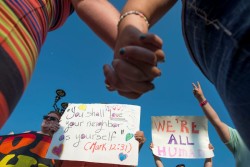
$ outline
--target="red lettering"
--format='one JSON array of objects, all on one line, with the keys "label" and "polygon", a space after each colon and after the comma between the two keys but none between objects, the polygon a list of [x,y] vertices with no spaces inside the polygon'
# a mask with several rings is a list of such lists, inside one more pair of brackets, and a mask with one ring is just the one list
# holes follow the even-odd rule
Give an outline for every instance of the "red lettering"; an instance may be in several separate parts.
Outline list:
[{"label": "red lettering", "polygon": [[173,127],[171,123],[171,121],[167,121],[167,132],[175,132],[175,130],[171,129],[169,129]]},{"label": "red lettering", "polygon": [[192,133],[194,133],[198,134],[199,132],[200,131],[195,129],[197,126],[195,122],[192,122]]},{"label": "red lettering", "polygon": [[163,126],[160,121],[158,124],[158,127],[157,124],[158,123],[154,122],[155,126],[156,127],[158,132],[159,132],[161,128],[161,131],[164,131],[165,121],[165,120],[163,120]]},{"label": "red lettering", "polygon": [[189,133],[189,130],[187,126],[186,128],[187,122],[188,121],[182,120],[181,120],[181,132],[187,131],[185,132],[188,133]]}]

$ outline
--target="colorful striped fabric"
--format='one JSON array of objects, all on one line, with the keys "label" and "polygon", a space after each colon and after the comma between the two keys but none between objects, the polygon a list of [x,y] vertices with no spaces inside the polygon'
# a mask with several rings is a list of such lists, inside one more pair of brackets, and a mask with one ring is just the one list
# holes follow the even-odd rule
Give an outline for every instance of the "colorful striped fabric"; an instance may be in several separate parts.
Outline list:
[{"label": "colorful striped fabric", "polygon": [[19,100],[30,79],[32,74],[41,48],[49,31],[54,30],[63,25],[67,18],[73,11],[73,9],[70,0],[0,0],[0,129],[8,118]]},{"label": "colorful striped fabric", "polygon": [[36,132],[30,131],[31,132],[18,134],[10,135],[0,136],[0,141],[1,145],[0,150],[0,166],[3,167],[8,167],[12,166],[13,167],[36,167],[54,167],[55,161],[50,159],[46,159],[46,154],[51,142],[51,137],[44,134],[41,134]]}]

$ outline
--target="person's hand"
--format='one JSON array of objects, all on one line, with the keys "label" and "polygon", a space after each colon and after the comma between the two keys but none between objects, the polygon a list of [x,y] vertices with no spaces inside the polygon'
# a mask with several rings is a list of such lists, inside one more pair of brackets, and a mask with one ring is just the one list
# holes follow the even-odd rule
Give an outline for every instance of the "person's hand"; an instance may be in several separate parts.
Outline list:
[{"label": "person's hand", "polygon": [[197,82],[197,86],[195,83],[192,83],[193,87],[193,93],[195,97],[196,97],[198,101],[202,102],[202,101],[206,100],[203,94],[202,89],[199,82]]},{"label": "person's hand", "polygon": [[142,131],[137,131],[134,136],[135,136],[135,139],[139,142],[139,146],[143,145],[145,143],[146,139],[144,135],[144,132]]},{"label": "person's hand", "polygon": [[59,123],[56,121],[50,121],[49,128],[49,132],[51,136],[57,131],[58,131],[58,130],[60,127]]},{"label": "person's hand", "polygon": [[45,133],[49,134],[50,136],[54,136],[53,135],[60,127],[59,123],[56,121],[43,121],[42,125],[42,129],[44,130],[41,130]]},{"label": "person's hand", "polygon": [[59,123],[57,121],[53,121],[50,125],[50,129],[51,131],[55,131],[56,132],[60,127]]},{"label": "person's hand", "polygon": [[128,26],[119,34],[116,45],[114,59],[112,63],[112,67],[108,65],[104,65],[104,74],[106,78],[105,82],[108,90],[111,91],[117,90],[119,94],[128,98],[132,98],[132,99],[140,97],[144,93],[155,88],[152,82],[154,78],[161,76],[161,70],[157,67],[157,63],[165,60],[165,56],[162,50],[162,40],[157,36],[153,34],[143,33],[134,27]]},{"label": "person's hand", "polygon": [[212,144],[210,142],[208,146],[208,147],[210,150],[214,150],[214,148]]},{"label": "person's hand", "polygon": [[152,150],[154,147],[154,145],[151,141],[150,146],[151,151],[154,151]]}]

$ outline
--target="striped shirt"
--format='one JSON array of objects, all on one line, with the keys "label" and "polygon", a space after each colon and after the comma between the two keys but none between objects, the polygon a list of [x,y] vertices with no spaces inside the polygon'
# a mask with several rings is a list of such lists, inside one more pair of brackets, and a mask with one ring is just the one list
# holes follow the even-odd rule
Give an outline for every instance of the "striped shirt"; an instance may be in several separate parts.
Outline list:
[{"label": "striped shirt", "polygon": [[19,100],[29,81],[33,72],[41,48],[46,38],[48,32],[56,29],[63,25],[69,15],[74,11],[70,0],[0,0],[0,116],[0,129],[8,118]]}]

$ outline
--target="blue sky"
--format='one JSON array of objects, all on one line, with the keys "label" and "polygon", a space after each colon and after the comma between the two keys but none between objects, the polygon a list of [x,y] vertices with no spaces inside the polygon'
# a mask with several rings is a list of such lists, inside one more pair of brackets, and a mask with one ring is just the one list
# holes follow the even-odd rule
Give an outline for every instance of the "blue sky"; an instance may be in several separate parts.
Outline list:
[{"label": "blue sky", "polygon": [[[221,119],[227,124],[233,127],[232,122],[222,102],[213,86],[202,74],[194,64],[189,56],[182,37],[181,26],[181,1],[178,1],[172,10],[155,25],[149,30],[159,35],[164,40],[164,49],[166,56],[166,62],[159,65],[163,75],[154,81],[156,88],[135,101],[120,96],[115,92],[111,93],[106,90],[104,80],[102,69],[103,64],[110,63],[113,56],[112,50],[108,47],[74,14],[68,19],[64,26],[57,30],[49,33],[44,46],[41,51],[36,68],[29,84],[23,96],[11,117],[1,130],[0,135],[8,134],[11,131],[18,133],[29,130],[39,131],[42,120],[42,116],[51,110],[55,95],[55,90],[59,88],[63,89],[67,92],[67,96],[62,100],[73,103],[116,103],[140,105],[142,109],[140,127],[144,132],[147,140],[140,152],[139,159],[139,167],[154,167],[154,161],[149,146],[151,139],[151,116],[179,115],[180,116],[199,116],[204,114],[192,93],[192,82],[200,81],[204,93],[207,99],[217,112]],[[229,166],[234,166],[235,163],[232,155],[221,141],[211,124],[208,124],[210,141],[215,147],[214,167]],[[162,159],[165,166],[172,167],[179,163],[185,163],[187,167],[195,167],[203,166],[204,159],[195,160],[183,159]],[[120,8],[125,1],[123,0],[117,1],[111,0]]]}]

